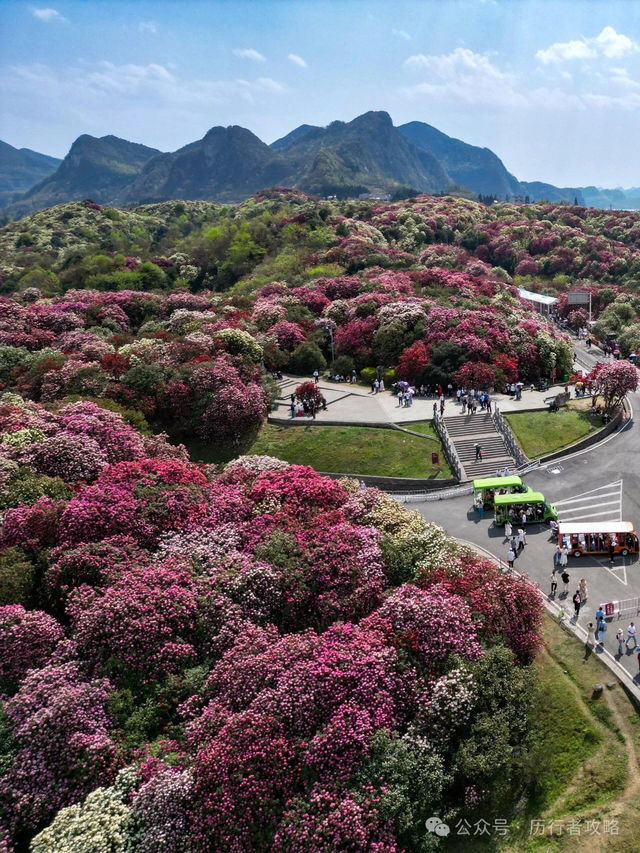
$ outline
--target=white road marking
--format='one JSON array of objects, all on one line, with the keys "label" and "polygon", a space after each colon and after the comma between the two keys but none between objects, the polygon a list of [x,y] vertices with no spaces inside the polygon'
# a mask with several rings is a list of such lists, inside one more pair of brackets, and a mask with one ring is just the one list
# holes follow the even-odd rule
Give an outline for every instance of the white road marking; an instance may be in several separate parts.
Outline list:
[{"label": "white road marking", "polygon": [[[558,510],[561,521],[579,522],[583,520],[599,518],[603,520],[622,521],[622,505],[623,479],[574,496],[570,498],[554,501],[554,504]],[[613,500],[606,500],[606,498],[613,498]]]}]

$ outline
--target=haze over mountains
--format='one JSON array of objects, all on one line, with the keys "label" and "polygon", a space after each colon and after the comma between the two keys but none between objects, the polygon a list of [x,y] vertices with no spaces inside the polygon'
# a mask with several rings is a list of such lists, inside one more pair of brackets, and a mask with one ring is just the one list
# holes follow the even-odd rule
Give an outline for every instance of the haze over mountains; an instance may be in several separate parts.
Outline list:
[{"label": "haze over mountains", "polygon": [[74,143],[63,161],[0,142],[0,192],[5,203],[2,215],[12,219],[58,203],[89,198],[101,204],[132,205],[177,198],[237,202],[273,184],[291,186],[319,196],[393,196],[454,191],[503,198],[576,202],[599,207],[640,207],[640,190],[602,190],[592,186],[559,188],[546,183],[519,181],[492,151],[452,138],[426,123],[416,121],[395,127],[387,112],[368,112],[349,122],[336,121],[324,128],[303,124],[269,146],[250,131],[238,126],[214,127],[202,138],[170,154],[109,135],[99,138],[83,134]]}]

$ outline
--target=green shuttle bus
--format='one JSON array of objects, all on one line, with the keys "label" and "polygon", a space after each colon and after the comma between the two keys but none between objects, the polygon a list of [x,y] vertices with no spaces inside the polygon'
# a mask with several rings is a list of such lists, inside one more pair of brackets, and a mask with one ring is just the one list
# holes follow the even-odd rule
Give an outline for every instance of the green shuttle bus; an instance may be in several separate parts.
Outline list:
[{"label": "green shuttle bus", "polygon": [[515,494],[496,495],[494,502],[495,524],[504,524],[506,520],[518,522],[523,511],[527,513],[527,522],[557,521],[558,513],[555,506],[546,501],[543,494],[538,492],[529,491],[522,494]]},{"label": "green shuttle bus", "polygon": [[479,504],[479,497],[481,494],[484,507],[492,507],[496,496],[503,494],[524,493],[531,491],[528,486],[524,484],[519,476],[507,476],[505,477],[498,477],[475,479],[473,482],[474,502]]}]

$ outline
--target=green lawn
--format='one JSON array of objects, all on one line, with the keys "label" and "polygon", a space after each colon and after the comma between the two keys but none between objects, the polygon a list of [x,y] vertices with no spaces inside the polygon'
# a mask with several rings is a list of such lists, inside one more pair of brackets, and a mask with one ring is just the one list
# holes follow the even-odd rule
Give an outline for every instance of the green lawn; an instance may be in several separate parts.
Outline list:
[{"label": "green lawn", "polygon": [[599,416],[591,416],[585,411],[581,411],[571,408],[562,408],[556,412],[545,410],[505,414],[505,418],[526,455],[533,459],[553,452],[575,442],[603,426]]},{"label": "green lawn", "polygon": [[[349,426],[285,426],[265,424],[250,448],[242,451],[251,454],[262,454],[274,456],[296,464],[308,465],[319,471],[349,474],[415,478],[450,478],[452,474],[439,444],[392,429]],[[225,461],[215,447],[199,442],[192,442],[187,445],[194,461],[213,462]],[[439,453],[439,465],[432,465],[430,454],[435,451]]]},{"label": "green lawn", "polygon": [[405,422],[398,425],[405,429],[422,434],[439,441],[439,439],[433,427],[433,422],[429,420],[427,421]]}]

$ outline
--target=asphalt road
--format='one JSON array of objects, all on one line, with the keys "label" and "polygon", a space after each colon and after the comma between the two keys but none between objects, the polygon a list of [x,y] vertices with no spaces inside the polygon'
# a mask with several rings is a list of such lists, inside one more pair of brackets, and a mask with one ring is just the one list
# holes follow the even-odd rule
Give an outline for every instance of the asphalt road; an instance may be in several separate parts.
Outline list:
[{"label": "asphalt road", "polygon": [[[526,475],[525,482],[557,506],[560,520],[582,521],[588,519],[595,521],[618,520],[632,521],[636,531],[640,531],[640,425],[633,419],[619,430],[591,448],[548,464]],[[579,623],[584,626],[593,621],[598,606],[607,602],[640,596],[640,565],[637,557],[617,557],[612,568],[607,558],[582,557],[569,559],[568,569],[571,579],[567,596],[562,595],[563,584],[560,580],[556,601],[564,607],[569,618],[574,616],[572,597],[581,578],[586,578],[589,595],[580,612]],[[452,499],[412,505],[428,519],[441,525],[451,535],[479,546],[506,562],[508,548],[502,527],[494,527],[491,512],[482,521],[472,507],[472,495]],[[544,593],[549,593],[556,541],[551,537],[548,525],[528,524],[527,545],[516,561],[515,568],[536,582]],[[615,634],[620,626],[625,632],[631,619],[640,627],[640,615],[609,620],[604,647],[621,662],[640,685],[640,675],[636,651],[631,649],[619,659]],[[582,343],[576,343],[579,365],[588,368],[604,357],[599,351],[587,351]],[[640,417],[640,392],[628,397],[635,416]]]}]

